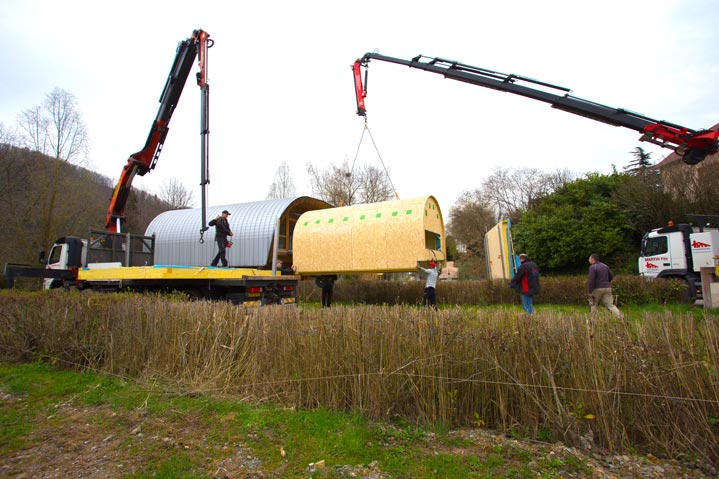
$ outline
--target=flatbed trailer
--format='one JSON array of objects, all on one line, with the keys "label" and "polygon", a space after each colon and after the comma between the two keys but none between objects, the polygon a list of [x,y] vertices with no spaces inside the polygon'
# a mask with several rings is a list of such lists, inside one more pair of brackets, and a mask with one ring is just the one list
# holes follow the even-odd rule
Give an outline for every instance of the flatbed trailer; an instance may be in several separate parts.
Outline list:
[{"label": "flatbed trailer", "polygon": [[8,264],[5,268],[5,275],[10,288],[17,277],[45,278],[44,289],[60,288],[111,292],[126,291],[153,292],[180,292],[197,299],[227,300],[242,306],[279,305],[297,305],[297,286],[301,276],[282,274],[278,271],[243,268],[204,267],[177,265],[153,265],[155,237],[90,230],[87,239],[64,237],[56,241],[47,260],[45,268]]},{"label": "flatbed trailer", "polygon": [[224,299],[243,306],[257,306],[271,304],[293,305],[297,303],[297,284],[301,277],[293,275],[273,275],[272,271],[242,268],[193,267],[176,265],[132,266],[134,267],[110,266],[104,265],[98,268],[91,265],[78,270],[77,279],[80,287],[103,291],[120,291],[124,290],[149,291],[175,291],[182,292],[193,298]]}]

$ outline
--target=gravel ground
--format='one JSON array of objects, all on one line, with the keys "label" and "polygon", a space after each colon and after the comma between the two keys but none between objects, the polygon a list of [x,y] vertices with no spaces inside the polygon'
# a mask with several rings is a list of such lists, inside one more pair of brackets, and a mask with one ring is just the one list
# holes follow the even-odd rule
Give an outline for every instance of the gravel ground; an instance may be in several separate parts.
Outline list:
[{"label": "gravel ground", "polygon": [[[173,422],[163,418],[153,417],[142,411],[118,412],[107,406],[81,408],[60,403],[32,432],[28,442],[31,446],[22,450],[0,455],[0,477],[18,479],[81,479],[106,479],[142,473],[144,465],[166,451],[178,449],[196,451],[206,465],[205,474],[218,479],[294,477],[279,467],[267,468],[248,446],[252,439],[219,445],[209,445],[205,439],[205,428],[199,421],[195,424],[185,418]],[[421,447],[426,454],[475,455],[480,458],[486,458],[501,446],[504,451],[510,448],[522,453],[513,465],[512,459],[502,454],[505,470],[527,466],[531,469],[540,461],[556,459],[559,464],[584,461],[589,472],[578,474],[576,470],[558,471],[557,477],[583,477],[596,479],[677,478],[705,479],[719,477],[719,473],[708,464],[681,464],[651,456],[610,455],[590,446],[582,450],[557,443],[553,444],[518,440],[482,429],[455,430],[448,434],[462,439],[460,447],[449,447],[428,434]],[[331,466],[320,460],[308,465],[301,477],[323,477],[388,479],[393,477],[382,470],[382,464],[376,461],[367,464]],[[0,403],[20,400],[7,394],[0,394]],[[439,470],[436,477],[446,477]]]}]

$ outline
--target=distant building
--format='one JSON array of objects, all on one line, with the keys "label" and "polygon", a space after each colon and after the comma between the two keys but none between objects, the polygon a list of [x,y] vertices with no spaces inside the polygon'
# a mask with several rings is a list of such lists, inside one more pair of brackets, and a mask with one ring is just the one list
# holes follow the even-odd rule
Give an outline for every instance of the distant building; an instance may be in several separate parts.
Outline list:
[{"label": "distant building", "polygon": [[444,280],[458,280],[458,275],[459,269],[454,265],[454,261],[447,261],[445,267],[443,267],[439,276],[439,279]]},{"label": "distant building", "polygon": [[[685,164],[677,153],[672,152],[652,167],[660,172],[665,189],[676,196],[682,196],[692,199],[695,194],[690,185],[695,184],[703,174],[716,175],[716,170],[719,165],[719,153],[708,156],[705,160],[696,165],[689,165]],[[715,131],[719,131],[719,122],[708,130]]]}]

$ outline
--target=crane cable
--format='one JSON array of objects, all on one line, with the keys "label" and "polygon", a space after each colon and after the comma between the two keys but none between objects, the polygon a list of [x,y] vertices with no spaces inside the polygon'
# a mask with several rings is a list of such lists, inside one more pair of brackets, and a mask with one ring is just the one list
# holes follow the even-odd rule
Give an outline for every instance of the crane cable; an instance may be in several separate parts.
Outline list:
[{"label": "crane cable", "polygon": [[395,188],[391,179],[388,171],[383,161],[376,144],[368,127],[367,117],[365,117],[364,125],[363,129],[353,162],[352,167],[350,170],[350,174],[353,172],[357,159],[364,135],[365,131],[368,133],[379,158],[383,168],[391,187],[396,199],[398,200],[399,196]]}]

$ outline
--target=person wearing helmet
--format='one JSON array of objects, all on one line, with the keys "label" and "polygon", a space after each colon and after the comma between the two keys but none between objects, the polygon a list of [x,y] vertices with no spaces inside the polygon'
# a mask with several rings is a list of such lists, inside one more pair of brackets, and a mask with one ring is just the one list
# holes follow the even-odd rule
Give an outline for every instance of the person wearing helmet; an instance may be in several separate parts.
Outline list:
[{"label": "person wearing helmet", "polygon": [[436,285],[439,274],[436,262],[431,260],[428,264],[429,268],[425,268],[421,267],[419,262],[417,262],[417,269],[423,272],[427,275],[423,298],[423,306],[429,306],[436,310],[437,309],[436,294]]}]

